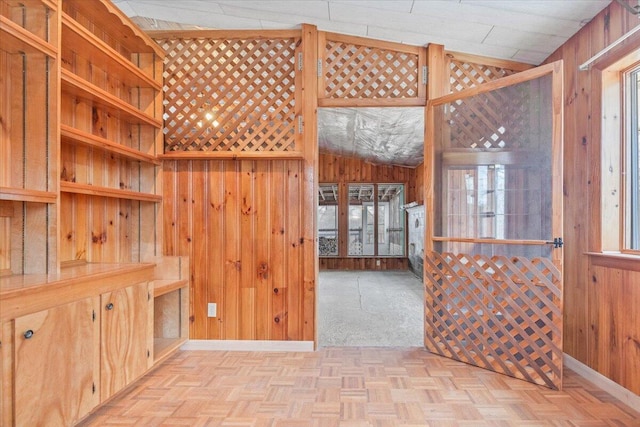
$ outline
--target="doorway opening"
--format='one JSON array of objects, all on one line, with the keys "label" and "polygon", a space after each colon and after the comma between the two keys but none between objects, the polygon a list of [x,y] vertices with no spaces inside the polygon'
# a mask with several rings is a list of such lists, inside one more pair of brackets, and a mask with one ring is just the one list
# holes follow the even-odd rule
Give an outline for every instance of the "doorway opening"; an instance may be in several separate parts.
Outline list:
[{"label": "doorway opening", "polygon": [[[318,115],[318,132],[320,156],[317,223],[320,267],[318,282],[318,343],[319,347],[336,346],[373,346],[402,347],[423,346],[424,317],[424,298],[422,280],[409,267],[407,207],[422,206],[422,190],[416,183],[419,175],[421,181],[424,138],[424,107],[385,107],[381,108],[320,108]],[[414,249],[422,244],[413,245],[414,258],[422,258]]]}]

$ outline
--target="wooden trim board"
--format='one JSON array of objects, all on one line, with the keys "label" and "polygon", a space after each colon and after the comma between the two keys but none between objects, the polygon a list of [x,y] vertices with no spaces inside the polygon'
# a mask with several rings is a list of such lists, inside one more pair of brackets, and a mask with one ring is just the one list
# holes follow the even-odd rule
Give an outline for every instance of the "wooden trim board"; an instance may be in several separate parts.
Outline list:
[{"label": "wooden trim board", "polygon": [[217,351],[265,351],[270,352],[275,351],[314,352],[314,341],[286,341],[264,340],[190,340],[180,347],[181,350],[194,350]]},{"label": "wooden trim board", "polygon": [[640,408],[640,396],[627,389],[596,371],[565,353],[564,352],[563,362],[565,366],[608,393],[628,406],[632,408]]}]

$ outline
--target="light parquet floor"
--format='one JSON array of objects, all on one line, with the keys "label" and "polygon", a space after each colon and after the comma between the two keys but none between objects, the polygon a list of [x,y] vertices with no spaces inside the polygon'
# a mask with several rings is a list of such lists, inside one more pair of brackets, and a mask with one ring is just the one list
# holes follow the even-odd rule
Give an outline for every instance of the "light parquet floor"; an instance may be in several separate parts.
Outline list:
[{"label": "light parquet floor", "polygon": [[318,352],[299,353],[181,351],[88,418],[83,426],[276,426],[280,427],[315,426],[379,426],[640,426],[640,413],[626,406],[571,371],[565,369],[564,391],[555,391],[434,355],[419,348],[322,348]]}]

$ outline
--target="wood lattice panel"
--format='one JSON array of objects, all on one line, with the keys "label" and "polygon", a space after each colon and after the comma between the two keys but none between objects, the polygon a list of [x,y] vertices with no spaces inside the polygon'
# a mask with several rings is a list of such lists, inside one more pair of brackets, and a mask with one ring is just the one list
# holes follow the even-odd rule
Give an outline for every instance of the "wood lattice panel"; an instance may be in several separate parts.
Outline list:
[{"label": "wood lattice panel", "polygon": [[452,93],[456,92],[476,86],[480,84],[517,73],[517,71],[499,67],[460,61],[450,60],[450,89]]},{"label": "wood lattice panel", "polygon": [[450,128],[450,148],[481,149],[534,149],[535,138],[539,133],[536,127],[538,110],[534,104],[538,100],[532,100],[530,86],[536,83],[528,83],[508,87],[488,93],[456,101],[448,105],[447,117]]},{"label": "wood lattice panel", "polygon": [[379,98],[398,99],[419,97],[419,55],[377,47],[361,45],[344,41],[326,40],[323,69],[325,93],[319,93],[320,98],[374,99]]},{"label": "wood lattice panel", "polygon": [[220,40],[204,38],[200,39],[164,39],[158,41],[166,52],[164,77],[165,81],[165,151],[184,151],[285,152],[300,151],[297,141],[295,100],[296,60],[296,50],[300,43],[300,38],[264,39],[228,39]]},{"label": "wood lattice panel", "polygon": [[562,294],[560,273],[551,261],[545,258],[534,258],[474,255],[428,252],[425,259],[426,320],[425,343],[428,350],[464,362],[556,389],[561,388],[562,368],[561,334],[562,330]]}]

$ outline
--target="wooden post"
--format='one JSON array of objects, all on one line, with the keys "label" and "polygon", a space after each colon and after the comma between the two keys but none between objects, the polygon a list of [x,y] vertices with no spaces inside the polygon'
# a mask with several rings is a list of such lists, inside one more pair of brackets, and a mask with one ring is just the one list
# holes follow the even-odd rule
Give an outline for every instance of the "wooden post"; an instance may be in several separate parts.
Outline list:
[{"label": "wooden post", "polygon": [[[435,141],[435,127],[436,123],[430,103],[431,100],[444,94],[445,80],[448,74],[445,69],[447,62],[445,57],[443,45],[430,44],[427,49],[428,78],[427,83],[427,106],[425,110],[425,126],[423,176],[423,196],[425,208],[425,219],[424,252],[426,256],[434,249],[433,243],[434,223],[434,173],[435,161],[434,157]],[[428,269],[430,264],[424,261],[423,270],[424,284],[429,283],[426,279],[431,273]],[[429,301],[430,292],[425,292],[425,305],[432,305],[435,301]],[[425,322],[425,346],[429,345],[427,338],[429,322]]]},{"label": "wooden post", "polygon": [[318,34],[317,29],[314,25],[302,24],[302,45],[303,59],[302,86],[303,144],[304,159],[303,202],[303,262],[304,266],[303,279],[303,315],[304,319],[303,332],[303,340],[312,340],[316,342],[315,296],[318,273],[317,234],[316,218],[317,214],[318,174],[318,159],[317,118],[318,92],[317,71],[316,67],[318,55]]}]

